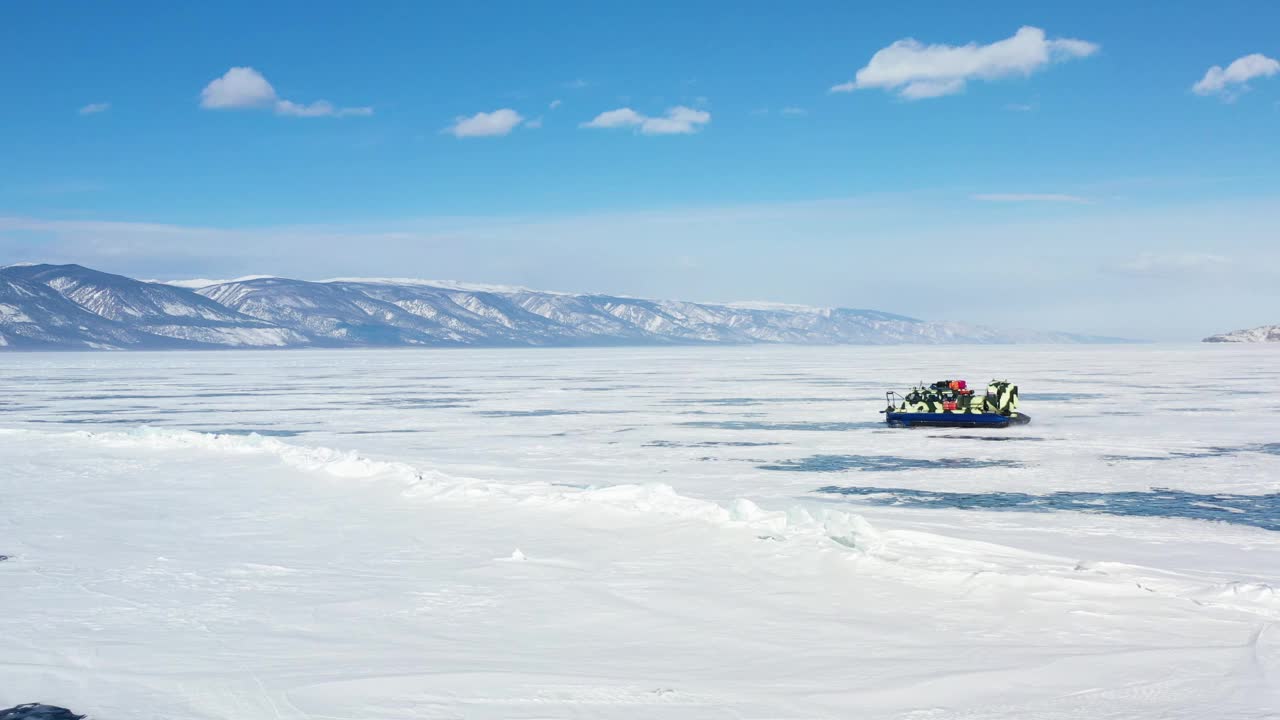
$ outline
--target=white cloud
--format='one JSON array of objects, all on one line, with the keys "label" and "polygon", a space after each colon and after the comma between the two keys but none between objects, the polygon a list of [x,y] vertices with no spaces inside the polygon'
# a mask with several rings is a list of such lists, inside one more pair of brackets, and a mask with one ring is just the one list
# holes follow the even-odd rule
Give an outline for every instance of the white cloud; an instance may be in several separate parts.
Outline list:
[{"label": "white cloud", "polygon": [[548,107],[553,110],[559,107],[563,102],[559,99],[555,99],[549,103]]},{"label": "white cloud", "polygon": [[581,127],[592,128],[612,128],[641,125],[644,120],[644,116],[629,108],[621,108],[614,110],[602,112],[591,121],[581,124]]},{"label": "white cloud", "polygon": [[984,193],[971,195],[971,199],[992,202],[1053,202],[1087,204],[1093,202],[1087,198],[1075,195],[1056,193]]},{"label": "white cloud", "polygon": [[1021,27],[1013,36],[987,45],[972,43],[962,46],[940,44],[925,45],[912,38],[899,40],[875,53],[866,66],[858,70],[854,80],[833,86],[831,92],[847,92],[869,88],[879,88],[897,92],[901,97],[912,100],[944,96],[963,91],[970,79],[990,80],[1017,75],[1027,76],[1053,63],[1091,55],[1099,49],[1098,45],[1082,40],[1067,38],[1048,39],[1042,28]]},{"label": "white cloud", "polygon": [[325,100],[319,100],[309,104],[298,103],[278,97],[274,88],[261,73],[250,67],[233,67],[222,76],[210,82],[201,92],[201,108],[217,110],[236,109],[271,109],[278,115],[298,117],[330,117],[369,116],[373,114],[373,107],[337,107]]},{"label": "white cloud", "polygon": [[540,115],[539,117],[525,121],[524,125],[528,128],[533,129],[540,129],[543,125],[543,119]]},{"label": "white cloud", "polygon": [[479,112],[470,117],[460,116],[455,119],[455,123],[443,131],[459,138],[470,137],[501,136],[507,135],[525,119],[515,110],[504,108],[489,113]]},{"label": "white cloud", "polygon": [[646,118],[639,128],[643,134],[688,134],[696,132],[704,125],[710,122],[711,116],[709,112],[701,110],[697,110],[683,106],[678,106],[668,110],[664,117],[654,118]]},{"label": "white cloud", "polygon": [[277,101],[276,91],[261,73],[250,67],[232,67],[222,76],[212,81],[201,91],[201,107],[208,109],[227,109],[269,107]]},{"label": "white cloud", "polygon": [[659,117],[646,116],[626,107],[604,112],[600,114],[590,121],[579,125],[585,128],[608,128],[631,127],[638,128],[641,133],[649,135],[680,134],[693,134],[712,120],[709,112],[682,106],[677,106],[667,110],[666,115]]},{"label": "white cloud", "polygon": [[108,102],[101,102],[97,103],[91,103],[82,107],[77,112],[82,115],[98,114],[107,111],[112,105]]},{"label": "white cloud", "polygon": [[1233,99],[1241,92],[1248,90],[1247,82],[1255,78],[1272,76],[1280,72],[1280,62],[1257,52],[1237,59],[1224,68],[1216,65],[1210,68],[1201,79],[1191,89],[1196,93],[1202,95],[1221,94],[1228,99]]}]

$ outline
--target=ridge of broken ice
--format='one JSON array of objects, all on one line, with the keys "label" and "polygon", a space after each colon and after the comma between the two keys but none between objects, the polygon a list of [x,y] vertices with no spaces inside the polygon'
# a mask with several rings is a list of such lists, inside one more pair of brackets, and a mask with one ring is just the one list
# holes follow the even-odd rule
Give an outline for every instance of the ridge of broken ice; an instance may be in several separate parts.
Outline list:
[{"label": "ridge of broken ice", "polygon": [[1106,563],[1105,573],[1096,563],[1009,547],[995,543],[905,529],[879,530],[860,515],[843,509],[795,505],[783,510],[764,509],[750,499],[738,498],[725,505],[680,494],[669,484],[655,483],[575,487],[540,481],[502,482],[456,476],[402,462],[372,459],[350,450],[293,444],[261,435],[220,434],[168,428],[142,427],[127,431],[18,432],[73,438],[108,447],[262,455],[293,469],[346,480],[389,481],[399,485],[404,498],[426,501],[481,503],[511,503],[555,509],[605,511],[661,517],[747,531],[764,540],[805,543],[821,551],[843,550],[859,570],[922,586],[951,589],[979,582],[990,587],[1023,591],[1052,592],[1070,590],[1110,596],[1156,593],[1205,605],[1225,606],[1280,620],[1280,605],[1271,586],[1240,582],[1213,582],[1179,573],[1120,563]]}]

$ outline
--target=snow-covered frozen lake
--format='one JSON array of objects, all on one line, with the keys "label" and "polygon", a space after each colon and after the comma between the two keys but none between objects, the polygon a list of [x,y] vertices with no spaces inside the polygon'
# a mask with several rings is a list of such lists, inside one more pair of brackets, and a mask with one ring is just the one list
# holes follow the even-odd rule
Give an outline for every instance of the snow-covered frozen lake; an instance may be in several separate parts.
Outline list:
[{"label": "snow-covered frozen lake", "polygon": [[[1277,717],[1280,712],[1280,353],[1272,346],[857,348],[774,347],[562,350],[332,351],[0,355],[0,498],[0,649],[0,707],[33,700],[65,705],[96,718],[872,718]],[[879,421],[884,391],[948,377],[1015,380],[1033,424],[1004,430],[889,430]]]}]

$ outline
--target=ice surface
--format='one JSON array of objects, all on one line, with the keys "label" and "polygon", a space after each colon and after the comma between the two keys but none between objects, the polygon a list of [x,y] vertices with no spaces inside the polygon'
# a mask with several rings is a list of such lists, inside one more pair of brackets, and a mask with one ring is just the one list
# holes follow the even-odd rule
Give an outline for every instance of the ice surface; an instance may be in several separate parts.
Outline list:
[{"label": "ice surface", "polygon": [[[7,391],[0,398],[1,552],[0,707],[40,700],[101,718],[435,718],[868,717],[877,718],[1273,717],[1280,712],[1280,532],[1181,516],[1182,509],[1264,520],[1280,490],[1279,356],[1268,347],[1200,346],[1183,348],[806,348],[158,353],[0,356]],[[875,422],[885,389],[950,376],[1017,380],[1034,424],[1002,431],[888,430]],[[1175,511],[1144,501],[1153,489],[1188,500]],[[1107,504],[1142,507],[1141,517],[1102,514]],[[993,511],[981,503],[994,497],[1032,504]],[[814,492],[825,486],[855,489],[850,495]]]}]

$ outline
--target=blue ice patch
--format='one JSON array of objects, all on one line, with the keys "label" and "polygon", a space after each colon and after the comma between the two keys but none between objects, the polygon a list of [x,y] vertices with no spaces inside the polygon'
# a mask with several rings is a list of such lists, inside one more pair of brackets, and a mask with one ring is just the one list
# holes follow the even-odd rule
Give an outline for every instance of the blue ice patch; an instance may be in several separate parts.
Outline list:
[{"label": "blue ice patch", "polygon": [[858,497],[861,501],[882,506],[945,508],[972,510],[1038,512],[1070,511],[1125,516],[1178,518],[1216,521],[1250,526],[1280,532],[1280,494],[1254,495],[1219,494],[1201,494],[1175,490],[1154,488],[1148,491],[1126,492],[1057,492],[1040,495],[1012,492],[968,493],[880,487],[850,487],[828,486],[816,490],[821,493]]},{"label": "blue ice patch", "polygon": [[761,469],[777,471],[806,472],[841,472],[853,470],[864,471],[892,472],[919,469],[980,469],[996,467],[1023,467],[1022,463],[1014,461],[960,457],[956,458],[936,458],[924,459],[882,455],[815,455],[803,459],[789,460],[757,466]]}]

